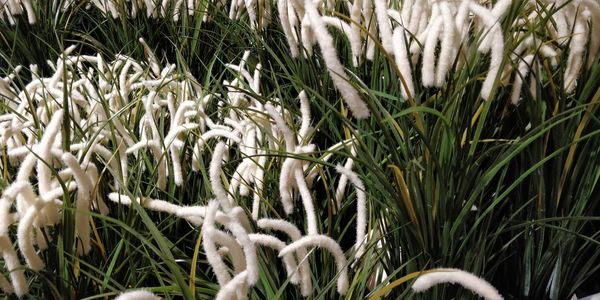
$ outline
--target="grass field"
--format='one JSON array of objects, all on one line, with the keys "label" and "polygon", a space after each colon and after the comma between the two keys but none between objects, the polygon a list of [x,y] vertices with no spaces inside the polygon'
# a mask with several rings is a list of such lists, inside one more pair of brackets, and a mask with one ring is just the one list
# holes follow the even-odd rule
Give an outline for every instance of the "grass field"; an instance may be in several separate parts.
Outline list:
[{"label": "grass field", "polygon": [[[143,289],[163,299],[470,299],[480,297],[494,299],[568,299],[600,293],[600,4],[595,0],[475,0],[233,1],[0,0],[0,299],[112,299],[125,292]],[[155,299],[138,293],[120,299]]]}]

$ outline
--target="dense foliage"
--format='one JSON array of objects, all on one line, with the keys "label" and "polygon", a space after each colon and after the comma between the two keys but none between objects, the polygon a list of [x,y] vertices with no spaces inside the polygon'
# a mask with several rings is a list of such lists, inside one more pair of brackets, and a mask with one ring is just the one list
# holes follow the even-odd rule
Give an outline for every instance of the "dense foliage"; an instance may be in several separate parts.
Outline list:
[{"label": "dense foliage", "polygon": [[[163,298],[215,298],[221,287],[203,245],[206,235],[200,221],[172,210],[131,199],[156,199],[180,206],[205,206],[209,211],[213,197],[231,199],[249,219],[251,231],[265,232],[286,242],[286,236],[260,227],[255,212],[264,218],[285,219],[310,234],[312,227],[305,199],[314,204],[315,230],[341,246],[348,277],[347,299],[376,297],[428,299],[471,298],[475,294],[457,285],[438,285],[421,294],[410,289],[421,272],[437,268],[455,268],[474,273],[489,282],[507,299],[566,299],[600,292],[600,105],[599,4],[593,0],[569,1],[485,1],[466,13],[450,40],[446,20],[459,23],[460,4],[432,1],[312,1],[304,9],[329,27],[325,32],[314,30],[315,38],[301,36],[305,29],[296,1],[181,1],[151,10],[147,1],[115,1],[115,7],[102,6],[103,1],[31,1],[35,22],[26,8],[12,18],[10,6],[31,2],[13,0],[0,6],[0,80],[2,202],[6,200],[29,154],[32,166],[25,177],[40,200],[45,183],[60,191],[53,226],[34,234],[43,268],[35,268],[21,252],[17,220],[25,215],[19,207],[6,206],[7,217],[0,226],[0,251],[4,256],[12,241],[20,257],[29,289],[26,297],[49,299],[109,299],[128,289],[144,287]],[[252,299],[303,298],[302,287],[294,285],[276,249],[257,249],[258,278],[247,294]],[[310,298],[338,298],[340,271],[336,255],[309,247]],[[214,157],[228,137],[207,138],[201,122],[233,127],[226,118],[254,126],[257,136],[255,149],[229,144],[226,161]],[[86,161],[96,169],[88,193],[105,200],[107,210],[82,208],[75,201],[82,189],[69,188],[70,181],[83,186],[75,170]],[[117,96],[123,88],[116,73],[130,78],[180,83],[186,98],[172,107],[165,101],[170,91],[142,84]],[[366,192],[366,238],[363,255],[356,255],[361,187],[350,179],[355,171]],[[241,163],[250,159],[263,176],[260,186],[243,180],[237,190],[229,189]],[[286,160],[303,174],[289,188],[296,208],[288,212],[280,184]],[[36,90],[38,97],[17,97],[36,78],[49,86],[52,78],[61,83],[55,91]],[[423,34],[406,19],[421,4],[426,24],[439,24]],[[175,134],[177,109],[191,100],[190,126]],[[29,146],[33,144],[62,149],[60,163]],[[87,80],[100,97],[83,91],[78,101],[74,81]],[[393,12],[383,23],[375,13],[382,2]],[[72,57],[96,57],[66,67],[66,48]],[[78,222],[89,223],[90,244],[86,246]],[[26,129],[20,144],[11,149],[12,132]],[[91,123],[93,102],[108,113]],[[498,21],[487,24],[477,7],[485,8]],[[214,180],[223,179],[227,195],[220,197]],[[0,263],[2,277],[11,278],[5,258]],[[102,144],[111,155],[93,152],[93,143]],[[124,71],[128,58],[137,63],[139,70]],[[59,132],[44,140],[54,119]],[[19,129],[7,126],[15,116],[23,121]],[[305,180],[311,197],[298,193]],[[153,138],[161,143],[154,151],[146,142]],[[212,161],[222,163],[216,176],[211,170]],[[297,17],[296,26],[285,27],[290,15]],[[303,107],[299,96],[303,90],[309,102]],[[67,165],[74,179],[59,173]],[[225,259],[227,268],[234,270],[234,259]],[[292,149],[283,124],[293,135]],[[158,99],[147,105],[154,88]],[[355,12],[355,3],[371,3]],[[343,69],[332,68],[333,56]],[[326,48],[326,32],[334,47]],[[286,2],[289,7],[283,15],[279,10]],[[81,109],[81,123],[74,114]],[[205,148],[195,149],[200,140]],[[48,181],[38,171],[47,172]]]}]

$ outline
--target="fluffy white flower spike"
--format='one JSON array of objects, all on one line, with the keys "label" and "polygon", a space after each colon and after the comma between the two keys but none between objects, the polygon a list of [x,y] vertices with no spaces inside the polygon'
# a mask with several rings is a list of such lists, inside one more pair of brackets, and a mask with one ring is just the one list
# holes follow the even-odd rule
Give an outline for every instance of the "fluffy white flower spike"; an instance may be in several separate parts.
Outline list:
[{"label": "fluffy white flower spike", "polygon": [[[298,247],[296,251],[297,260],[299,263],[299,267],[301,290],[303,296],[307,296],[311,294],[312,287],[310,266],[306,258],[308,253],[305,247]],[[301,237],[301,232],[296,226],[284,220],[276,219],[261,219],[257,221],[257,225],[261,228],[275,230],[283,232],[288,235],[293,242],[298,241]]]},{"label": "fluffy white flower spike", "polygon": [[11,284],[10,289],[8,286],[2,285],[2,289],[5,293],[10,294],[14,292],[19,298],[27,294],[29,288],[24,273],[23,268],[19,261],[18,257],[15,251],[9,238],[4,235],[0,235],[0,248],[6,269],[10,272]]},{"label": "fluffy white flower spike", "polygon": [[76,232],[82,244],[78,244],[77,251],[79,255],[87,254],[91,250],[90,231],[90,218],[88,214],[91,204],[91,193],[93,188],[92,183],[89,177],[81,167],[75,157],[71,153],[66,153],[61,157],[65,163],[72,171],[76,180],[78,189],[76,203],[77,212],[76,221]]},{"label": "fluffy white flower spike", "polygon": [[[263,234],[249,234],[250,240],[257,244],[265,246],[270,247],[280,252],[286,245],[285,243],[275,237],[269,235]],[[283,261],[285,265],[288,276],[292,284],[298,284],[300,281],[300,277],[296,271],[297,265],[296,259],[292,253],[283,256]]]},{"label": "fluffy white flower spike", "polygon": [[332,239],[324,235],[308,235],[290,244],[281,250],[279,256],[282,257],[297,250],[298,249],[310,246],[314,246],[326,249],[333,255],[339,273],[337,283],[337,290],[340,295],[345,295],[349,287],[349,284],[347,270],[347,261],[343,252],[338,244]]},{"label": "fluffy white flower spike", "polygon": [[224,300],[233,299],[240,300],[247,299],[247,275],[248,277],[247,271],[243,271],[222,287],[215,299],[220,300]]},{"label": "fluffy white flower spike", "polygon": [[221,169],[224,153],[226,149],[226,145],[222,142],[219,142],[215,147],[210,165],[210,178],[212,190],[220,204],[225,210],[230,210],[232,205],[230,202],[227,192],[223,185],[221,177]]},{"label": "fluffy white flower spike", "polygon": [[401,92],[404,99],[408,99],[410,94],[412,98],[414,95],[414,85],[412,77],[412,72],[409,59],[408,54],[406,47],[405,35],[404,30],[401,26],[394,29],[392,40],[393,40],[393,49],[396,63],[403,79],[404,79],[404,83],[400,83],[401,88]]},{"label": "fluffy white flower spike", "polygon": [[143,290],[137,290],[125,292],[119,295],[118,297],[114,298],[114,300],[158,300],[162,299],[151,292],[146,290],[141,289]]},{"label": "fluffy white flower spike", "polygon": [[492,39],[491,46],[491,56],[489,69],[481,88],[481,97],[486,100],[490,99],[493,86],[496,82],[496,78],[498,75],[503,58],[504,46],[504,39],[501,30],[497,24],[498,23],[498,19],[494,17],[491,11],[476,3],[470,1],[469,8],[478,19],[485,25],[486,29],[484,32],[484,39],[487,38]]},{"label": "fluffy white flower spike", "polygon": [[435,269],[419,276],[412,285],[412,289],[416,292],[422,292],[427,290],[433,286],[438,284],[447,283],[458,284],[472,291],[487,300],[502,300],[503,298],[493,286],[483,279],[465,271],[457,269]]},{"label": "fluffy white flower spike", "polygon": [[358,92],[349,82],[349,78],[345,72],[344,68],[338,59],[333,42],[333,39],[329,33],[321,16],[318,11],[315,3],[311,0],[306,0],[305,5],[306,13],[310,21],[310,26],[314,32],[329,73],[334,83],[342,95],[350,110],[357,118],[362,119],[369,116],[369,110],[367,105],[360,97]]},{"label": "fluffy white flower spike", "polygon": [[216,215],[218,207],[218,203],[214,201],[211,201],[208,206],[205,221],[204,219],[202,234],[203,232],[203,246],[206,254],[207,260],[211,266],[217,278],[219,285],[222,286],[226,285],[231,279],[231,276],[228,271],[226,266],[217,250],[214,239],[212,239],[211,230],[214,230],[214,217],[212,216]]},{"label": "fluffy white flower spike", "polygon": [[366,233],[367,227],[367,208],[365,187],[362,181],[355,172],[354,172],[348,167],[337,165],[336,168],[337,172],[346,176],[353,184],[355,186],[357,198],[357,214],[356,237],[356,241],[355,245],[356,253],[355,257],[358,259],[363,255],[366,241],[364,239]]},{"label": "fluffy white flower spike", "polygon": [[207,228],[206,231],[211,240],[220,245],[227,248],[232,260],[233,265],[235,274],[239,274],[246,269],[246,265],[244,257],[244,253],[242,248],[237,242],[234,237],[220,230],[212,228]]}]

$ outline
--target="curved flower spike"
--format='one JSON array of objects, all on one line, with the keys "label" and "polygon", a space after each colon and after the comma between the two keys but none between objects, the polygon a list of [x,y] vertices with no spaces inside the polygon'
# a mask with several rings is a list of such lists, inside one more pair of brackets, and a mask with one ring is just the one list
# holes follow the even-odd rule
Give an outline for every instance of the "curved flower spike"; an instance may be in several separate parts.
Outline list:
[{"label": "curved flower spike", "polygon": [[[280,252],[286,245],[285,243],[275,237],[269,235],[263,234],[250,234],[249,236],[251,241],[257,244],[265,246],[270,247]],[[299,274],[296,272],[297,264],[296,260],[291,252],[290,254],[283,256],[283,261],[286,268],[287,273],[291,283],[296,284],[300,283],[300,279]]]},{"label": "curved flower spike", "polygon": [[402,95],[404,99],[408,99],[410,94],[410,97],[414,97],[414,85],[412,77],[412,72],[406,47],[405,34],[404,29],[400,26],[394,29],[392,38],[393,42],[393,46],[395,61],[402,76],[404,80],[405,84],[403,83],[400,84],[401,90]]},{"label": "curved flower spike", "polygon": [[214,200],[209,202],[202,228],[203,242],[203,247],[206,254],[207,261],[211,266],[217,278],[219,285],[223,286],[229,282],[231,278],[226,266],[217,250],[217,248],[213,239],[210,231],[214,229],[214,220],[217,213],[218,203]]},{"label": "curved flower spike", "polygon": [[283,163],[281,169],[279,179],[279,189],[281,201],[283,205],[284,210],[287,215],[290,215],[293,211],[294,206],[292,198],[293,176],[292,178],[293,171],[297,162],[295,159],[290,158],[286,158]]},{"label": "curved flower spike", "polygon": [[33,224],[41,208],[34,204],[28,208],[21,218],[18,225],[17,230],[17,237],[19,248],[27,264],[31,269],[35,271],[39,271],[43,269],[45,264],[44,263],[36,252],[34,246],[34,242],[32,234],[32,230]]},{"label": "curved flower spike", "polygon": [[522,58],[523,61],[520,62],[518,66],[518,71],[514,78],[511,95],[511,103],[516,106],[520,100],[521,90],[523,81],[527,76],[530,70],[532,62],[535,57],[531,53]]},{"label": "curved flower spike", "polygon": [[576,80],[583,64],[583,56],[586,50],[586,44],[588,41],[588,33],[586,29],[586,22],[583,18],[583,14],[574,21],[573,31],[570,46],[568,59],[564,77],[564,87],[567,93],[572,93],[576,86]]},{"label": "curved flower spike", "polygon": [[302,170],[300,167],[296,167],[293,174],[296,181],[296,185],[299,191],[305,211],[307,222],[308,235],[314,235],[318,234],[316,214],[313,202],[312,195],[308,187]]},{"label": "curved flower spike", "polygon": [[304,15],[301,22],[301,40],[304,47],[304,58],[309,57],[313,55],[313,51],[314,45],[318,42],[311,24],[311,21],[308,15]]},{"label": "curved flower spike", "polygon": [[447,283],[458,284],[472,291],[487,300],[502,300],[503,298],[493,286],[483,279],[465,271],[457,269],[435,269],[430,272],[420,275],[412,285],[412,289],[416,292],[423,292],[435,285],[443,283]]},{"label": "curved flower spike", "polygon": [[247,299],[247,285],[246,283],[248,275],[248,271],[244,271],[239,274],[234,277],[234,278],[221,288],[215,299],[218,300],[226,300],[235,299],[240,300]]},{"label": "curved flower spike", "polygon": [[40,142],[37,147],[37,151],[38,160],[37,165],[38,187],[41,195],[51,191],[51,172],[50,167],[52,164],[52,155],[50,151],[58,133],[59,133],[62,124],[63,116],[63,111],[62,109],[55,112],[50,122],[47,126]]},{"label": "curved flower spike", "polygon": [[[283,232],[289,236],[291,240],[295,242],[302,237],[299,229],[293,224],[287,221],[279,219],[268,219],[264,218],[257,221],[257,226],[261,228],[275,230]],[[301,279],[301,292],[303,296],[307,297],[310,293],[312,289],[311,275],[310,266],[307,260],[307,251],[305,247],[300,247],[295,251],[299,265],[299,271]]]},{"label": "curved flower spike", "polygon": [[277,129],[281,132],[284,138],[286,147],[286,151],[291,152],[295,151],[295,144],[296,146],[294,135],[292,131],[286,123],[283,118],[282,114],[279,113],[272,104],[268,103],[264,106],[265,109],[273,119],[275,121]]},{"label": "curved flower spike", "polygon": [[[341,208],[342,203],[342,199],[344,196],[348,180],[348,176],[343,173],[340,173],[341,175],[336,189],[335,198],[337,209]],[[344,169],[348,169],[351,170],[353,166],[354,162],[353,158],[349,157],[343,167]]]},{"label": "curved flower spike", "polygon": [[225,189],[221,180],[222,164],[223,157],[226,149],[225,143],[219,142],[215,147],[210,164],[209,172],[211,185],[214,194],[216,198],[225,211],[227,211],[231,209],[232,204],[229,199],[227,191]]},{"label": "curved flower spike", "polygon": [[310,128],[311,119],[310,102],[304,90],[299,93],[300,104],[300,108],[302,120],[301,125],[299,132],[299,143],[301,144],[308,141],[308,135]]},{"label": "curved flower spike", "polygon": [[246,269],[246,264],[244,258],[244,254],[241,246],[236,242],[235,238],[228,234],[220,230],[212,228],[206,228],[207,234],[211,239],[213,241],[225,247],[229,250],[234,268],[234,273],[238,274]]},{"label": "curved flower spike", "polygon": [[367,208],[365,188],[364,183],[360,179],[356,173],[349,168],[338,165],[336,168],[337,172],[346,176],[353,184],[355,186],[357,198],[357,214],[356,237],[355,248],[356,252],[355,256],[357,260],[362,256],[364,252],[365,244],[364,238],[366,233],[367,225]]},{"label": "curved flower spike", "polygon": [[143,290],[136,290],[134,291],[124,292],[114,299],[115,300],[160,300],[162,299],[149,291]]},{"label": "curved flower spike", "polygon": [[350,43],[350,47],[352,54],[353,65],[358,67],[359,57],[361,50],[361,43],[360,36],[357,37],[356,35],[352,34],[352,26],[346,22],[342,21],[341,19],[336,17],[322,16],[321,18],[324,24],[331,26],[337,29],[342,33],[346,35]]},{"label": "curved flower spike", "polygon": [[442,87],[449,69],[456,57],[460,43],[457,38],[458,38],[457,29],[455,25],[455,21],[449,3],[445,1],[440,1],[439,6],[443,21],[444,35],[441,41],[441,48],[438,60],[435,82],[435,87]]},{"label": "curved flower spike", "polygon": [[267,161],[267,157],[264,153],[260,153],[261,155],[258,160],[258,164],[256,170],[256,171],[253,175],[253,179],[255,186],[253,198],[252,213],[252,218],[255,220],[259,218],[260,200],[263,189],[264,181],[263,183],[264,173],[264,168]]},{"label": "curved flower spike", "polygon": [[238,220],[232,219],[230,217],[230,220],[224,224],[226,228],[230,230],[235,237],[238,242],[242,247],[246,261],[247,269],[247,283],[251,286],[255,285],[258,280],[259,275],[258,268],[258,264],[256,250],[254,243],[249,238],[248,234]]},{"label": "curved flower spike", "polygon": [[78,244],[77,251],[79,255],[88,253],[91,249],[90,230],[90,217],[88,213],[91,205],[90,197],[93,185],[90,179],[83,169],[82,169],[77,160],[71,153],[66,153],[61,157],[65,163],[73,172],[78,187],[76,203],[77,210],[75,224],[76,222],[76,232],[82,243]]},{"label": "curved flower spike", "polygon": [[12,283],[12,289],[17,296],[21,297],[27,293],[29,288],[25,277],[23,268],[20,263],[17,255],[8,236],[0,235],[0,252],[2,255],[6,269],[10,271],[10,276]]},{"label": "curved flower spike", "polygon": [[289,46],[291,55],[293,58],[297,58],[299,54],[298,47],[298,43],[295,37],[294,38],[295,33],[291,24],[290,19],[288,13],[288,0],[277,0],[277,7],[280,20],[283,32],[285,36]]},{"label": "curved flower spike", "polygon": [[[497,1],[491,11],[491,16],[493,16],[493,20],[495,23],[494,27],[499,28],[500,26],[500,19],[510,7],[513,1],[514,0],[501,0]],[[489,35],[485,35],[481,41],[478,50],[485,53],[490,49],[493,36]]]},{"label": "curved flower spike", "polygon": [[[596,37],[600,36],[600,2],[593,0],[581,0],[581,4],[586,6],[590,16],[589,20],[591,21],[591,36]],[[587,62],[587,67],[588,69],[592,67],[596,60],[595,60],[600,50],[600,39],[596,38],[592,38],[589,43],[588,55]]]},{"label": "curved flower spike", "polygon": [[388,0],[374,0],[376,17],[379,28],[380,37],[383,45],[384,50],[389,54],[394,56],[392,37],[392,32],[389,19],[387,14],[388,6]]},{"label": "curved flower spike", "polygon": [[194,146],[192,160],[192,169],[197,172],[201,167],[199,159],[201,155],[203,148],[207,140],[216,137],[222,137],[226,139],[234,142],[238,144],[241,143],[241,139],[229,128],[225,126],[220,126],[217,128],[213,128],[203,133],[197,140]]},{"label": "curved flower spike", "polygon": [[500,29],[499,26],[496,26],[496,21],[492,14],[489,10],[473,2],[469,2],[469,9],[478,17],[479,17],[488,29],[487,35],[489,35],[491,39],[491,57],[489,69],[481,88],[481,97],[486,100],[490,99],[492,88],[494,85],[503,60],[504,42],[504,38]]},{"label": "curved flower spike", "polygon": [[344,68],[339,60],[333,43],[333,39],[327,29],[323,20],[318,11],[315,3],[311,0],[305,0],[306,15],[309,19],[313,30],[321,50],[322,55],[328,70],[335,85],[342,95],[348,107],[357,119],[363,119],[368,117],[370,112],[368,106],[360,97],[357,90],[349,83],[349,78],[345,72]]},{"label": "curved flower spike", "polygon": [[[148,45],[143,38],[139,38],[139,41],[143,46],[146,58],[150,65],[150,67],[155,76],[160,76],[160,67],[157,58],[152,50]],[[149,1],[152,2],[154,1]]]},{"label": "curved flower spike", "polygon": [[[350,38],[353,40],[357,40],[361,41],[361,30],[362,12],[361,12],[363,4],[363,0],[354,0],[351,7],[349,8],[350,14],[350,18],[351,32],[348,34],[353,36]],[[356,55],[353,58],[353,65],[357,67],[361,61],[363,54],[362,41],[359,45],[358,49],[353,49],[352,53]]]},{"label": "curved flower spike", "polygon": [[6,278],[3,274],[0,273],[0,290],[4,292],[6,294],[10,294],[14,293],[14,290],[11,284]]},{"label": "curved flower spike", "polygon": [[334,240],[327,236],[323,235],[308,235],[290,244],[280,251],[279,257],[282,257],[301,248],[310,246],[314,246],[327,249],[334,257],[339,275],[337,282],[337,290],[340,295],[345,295],[349,287],[349,284],[347,270],[347,261],[343,252],[339,245]]},{"label": "curved flower spike", "polygon": [[436,48],[438,44],[439,36],[442,28],[443,20],[439,16],[439,5],[435,5],[434,8],[438,8],[434,12],[437,17],[432,19],[424,46],[423,54],[422,71],[422,84],[426,87],[430,87],[435,85],[435,56]]},{"label": "curved flower spike", "polygon": [[[194,225],[198,226],[202,224],[203,220],[202,218],[205,214],[206,208],[197,206],[188,207],[184,207],[162,200],[148,198],[144,198],[142,202],[140,198],[136,198],[135,201],[139,203],[145,208],[155,211],[168,213],[183,218]],[[133,201],[128,196],[117,193],[110,193],[108,197],[110,201],[120,204],[130,206]]]},{"label": "curved flower spike", "polygon": [[[235,210],[231,210],[230,215],[224,215],[218,211],[218,204],[217,200],[211,200],[207,208],[203,225],[203,237],[210,239],[204,243],[205,251],[209,251],[211,254],[207,254],[207,258],[209,258],[209,262],[214,269],[218,276],[223,277],[218,281],[221,285],[225,284],[228,280],[229,273],[223,272],[222,260],[216,251],[216,247],[213,249],[214,243],[209,235],[206,234],[206,229],[215,228],[215,221],[220,223],[231,232],[236,239],[238,244],[242,247],[246,262],[248,277],[247,283],[252,287],[258,280],[259,275],[258,268],[258,264],[255,244],[251,241],[245,228],[240,224],[241,220],[236,217]],[[207,244],[209,242],[213,245]],[[209,246],[208,250],[205,248]]]}]

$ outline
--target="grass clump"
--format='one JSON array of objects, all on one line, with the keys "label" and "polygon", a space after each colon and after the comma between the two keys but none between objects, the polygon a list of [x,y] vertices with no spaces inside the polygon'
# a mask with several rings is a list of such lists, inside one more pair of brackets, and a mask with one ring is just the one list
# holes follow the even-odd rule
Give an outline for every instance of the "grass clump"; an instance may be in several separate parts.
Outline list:
[{"label": "grass clump", "polygon": [[177,2],[105,1],[10,1],[0,7],[0,133],[1,159],[0,285],[6,298],[22,297],[68,299],[112,298],[126,291],[140,289],[168,299],[243,298],[447,298],[498,297],[530,299],[562,299],[599,293],[600,204],[600,89],[598,6],[594,1],[375,1],[340,2]]}]

